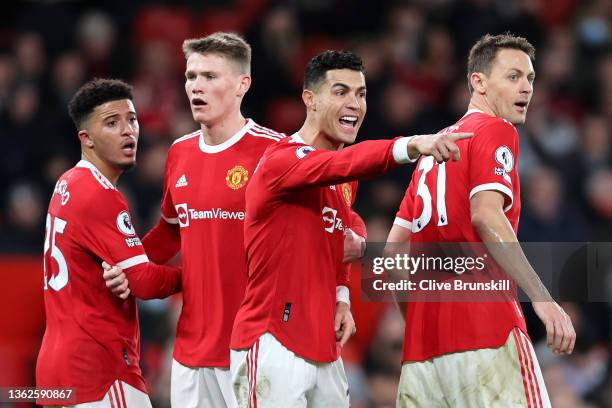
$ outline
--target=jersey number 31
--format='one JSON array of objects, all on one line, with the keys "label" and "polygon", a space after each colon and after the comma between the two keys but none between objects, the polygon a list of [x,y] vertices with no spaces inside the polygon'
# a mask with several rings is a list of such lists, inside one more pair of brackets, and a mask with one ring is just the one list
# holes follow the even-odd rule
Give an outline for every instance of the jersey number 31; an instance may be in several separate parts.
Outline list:
[{"label": "jersey number 31", "polygon": [[[419,178],[416,195],[422,198],[423,204],[423,209],[420,216],[413,219],[412,226],[412,233],[420,232],[431,221],[432,215],[433,200],[428,186],[426,183],[426,176],[434,168],[434,158],[430,156],[422,159],[417,170],[422,172]],[[436,210],[438,217],[437,226],[446,226],[448,222],[445,197],[446,189],[446,174],[445,163],[440,163],[438,166],[436,185]]]}]

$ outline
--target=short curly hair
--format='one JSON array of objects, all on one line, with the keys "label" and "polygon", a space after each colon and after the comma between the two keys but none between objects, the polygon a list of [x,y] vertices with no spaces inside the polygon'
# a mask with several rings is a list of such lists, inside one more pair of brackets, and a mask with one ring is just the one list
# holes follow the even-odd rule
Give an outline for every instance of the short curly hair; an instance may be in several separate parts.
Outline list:
[{"label": "short curly hair", "polygon": [[96,78],[84,84],[78,91],[77,91],[68,104],[69,113],[77,129],[80,130],[82,124],[94,110],[98,106],[110,101],[121,100],[126,99],[133,100],[132,87],[124,81],[116,79],[108,79]]},{"label": "short curly hair", "polygon": [[363,72],[365,75],[365,69],[361,58],[357,55],[350,51],[342,50],[327,50],[313,57],[308,63],[305,70],[303,88],[313,90],[317,88],[325,78],[327,70],[346,69]]}]

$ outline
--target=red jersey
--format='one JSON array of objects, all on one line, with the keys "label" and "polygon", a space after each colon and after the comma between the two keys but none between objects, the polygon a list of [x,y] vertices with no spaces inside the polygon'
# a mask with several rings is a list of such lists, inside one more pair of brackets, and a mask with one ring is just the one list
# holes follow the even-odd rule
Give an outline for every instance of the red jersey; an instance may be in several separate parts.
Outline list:
[{"label": "red jersey", "polygon": [[[180,226],[180,245],[182,256],[182,273],[183,303],[177,329],[174,358],[183,365],[194,367],[229,367],[229,343],[233,321],[244,294],[247,277],[244,249],[245,190],[250,183],[255,169],[264,150],[281,139],[284,135],[258,125],[249,119],[247,124],[237,133],[222,144],[212,146],[206,144],[201,130],[177,139],[169,150],[165,171],[164,190],[161,211],[162,217],[166,222]],[[147,241],[149,235],[145,239],[146,250],[150,253]]]},{"label": "red jersey", "polygon": [[337,284],[343,285],[341,276],[347,268],[342,262],[344,238],[343,234],[351,216],[350,203],[345,194],[348,190],[339,184],[384,173],[396,166],[393,140],[368,141],[337,151],[316,150],[303,142],[299,135],[295,134],[272,146],[266,150],[246,191],[247,213],[244,236],[249,276],[245,296],[234,323],[231,345],[232,349],[249,349],[260,335],[269,332],[287,348],[303,358],[321,362],[334,362],[339,356],[334,330],[334,322]]},{"label": "red jersey", "polygon": [[136,302],[133,296],[123,301],[108,290],[103,279],[102,261],[128,269],[149,261],[130,221],[130,215],[124,196],[90,162],[82,160],[73,168],[62,175],[58,181],[51,199],[46,220],[46,234],[44,248],[44,295],[46,314],[46,328],[37,362],[36,375],[37,388],[70,387],[75,389],[75,404],[100,400],[115,380],[119,379],[146,393],[146,389],[139,365],[139,332]]},{"label": "red jersey", "polygon": [[[518,134],[513,125],[500,118],[491,116],[476,110],[470,110],[457,123],[440,132],[474,132],[474,137],[457,142],[461,156],[458,162],[435,163],[432,157],[422,157],[419,161],[394,223],[412,230],[411,242],[482,242],[471,223],[470,198],[479,191],[497,190],[505,196],[504,209],[505,215],[516,233],[520,214],[520,188],[516,162],[519,152]],[[507,302],[409,302],[407,308],[406,328],[403,349],[403,361],[421,361],[444,354],[474,349],[503,346],[512,327],[519,327],[526,333],[525,321],[518,302],[514,299]]]}]

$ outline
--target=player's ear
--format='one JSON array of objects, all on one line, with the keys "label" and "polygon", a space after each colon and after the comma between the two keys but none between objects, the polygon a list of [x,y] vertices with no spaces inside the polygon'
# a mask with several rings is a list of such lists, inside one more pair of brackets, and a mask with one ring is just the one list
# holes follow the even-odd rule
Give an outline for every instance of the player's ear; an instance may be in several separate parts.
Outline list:
[{"label": "player's ear", "polygon": [[480,94],[484,94],[486,90],[486,84],[487,80],[486,76],[482,73],[478,72],[474,72],[470,74],[469,79],[471,85],[475,92],[479,93]]},{"label": "player's ear", "polygon": [[302,93],[302,99],[307,109],[311,109],[315,111],[316,111],[316,98],[315,94],[311,91],[307,89],[304,89]]},{"label": "player's ear", "polygon": [[94,144],[92,139],[86,129],[85,129],[78,131],[78,137],[82,146],[86,146],[87,147],[92,148]]},{"label": "player's ear", "polygon": [[251,85],[251,77],[248,75],[242,75],[241,78],[236,95],[238,97],[243,97],[249,89]]}]

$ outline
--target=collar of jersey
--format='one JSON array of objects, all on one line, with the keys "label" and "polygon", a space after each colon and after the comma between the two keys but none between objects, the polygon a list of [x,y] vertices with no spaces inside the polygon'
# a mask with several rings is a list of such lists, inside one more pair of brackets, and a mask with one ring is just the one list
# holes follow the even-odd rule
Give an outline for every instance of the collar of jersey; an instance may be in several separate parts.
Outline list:
[{"label": "collar of jersey", "polygon": [[463,118],[473,113],[480,113],[485,114],[482,110],[478,109],[470,109],[463,115],[462,119]]},{"label": "collar of jersey", "polygon": [[80,160],[75,167],[85,168],[89,169],[92,174],[97,181],[106,189],[116,189],[114,185],[104,176],[94,164],[86,160]]},{"label": "collar of jersey", "polygon": [[246,124],[236,133],[226,141],[220,144],[216,145],[207,145],[201,132],[199,139],[199,146],[201,150],[205,153],[218,153],[223,151],[229,148],[235,144],[242,139],[242,138],[254,124],[253,119],[248,119]]},{"label": "collar of jersey", "polygon": [[[295,143],[306,144],[307,146],[307,144],[302,138],[299,134],[300,133],[294,133],[291,137],[291,141]],[[315,148],[311,146],[313,149]]]},{"label": "collar of jersey", "polygon": [[[478,109],[469,109],[463,116],[461,119],[462,119],[469,115],[473,113],[479,113],[484,114],[489,116],[493,116]],[[500,119],[514,127],[515,127],[512,123],[505,119],[500,117]],[[493,117],[495,117],[494,115]]]}]

